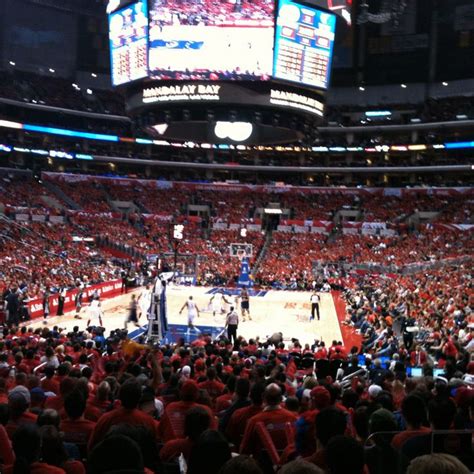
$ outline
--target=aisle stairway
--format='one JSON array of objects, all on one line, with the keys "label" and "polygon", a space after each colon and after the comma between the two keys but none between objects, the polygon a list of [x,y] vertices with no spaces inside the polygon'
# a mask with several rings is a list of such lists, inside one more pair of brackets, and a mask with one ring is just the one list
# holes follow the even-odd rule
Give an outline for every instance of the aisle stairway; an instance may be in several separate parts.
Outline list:
[{"label": "aisle stairway", "polygon": [[267,230],[264,244],[262,247],[254,265],[251,271],[252,276],[256,277],[255,276],[258,272],[260,266],[262,262],[266,255],[268,249],[272,241],[272,231],[268,230]]},{"label": "aisle stairway", "polygon": [[43,185],[53,194],[61,201],[65,203],[69,209],[77,210],[81,210],[81,208],[74,200],[58,187],[54,184],[46,180],[43,180]]}]

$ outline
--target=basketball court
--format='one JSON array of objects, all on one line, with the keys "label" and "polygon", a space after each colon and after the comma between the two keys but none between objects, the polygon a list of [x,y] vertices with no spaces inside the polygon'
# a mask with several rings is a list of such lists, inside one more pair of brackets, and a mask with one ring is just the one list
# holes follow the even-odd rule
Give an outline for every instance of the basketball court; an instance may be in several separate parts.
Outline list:
[{"label": "basketball court", "polygon": [[[285,340],[297,337],[301,343],[312,343],[315,339],[324,340],[328,345],[333,339],[341,340],[342,336],[332,295],[327,293],[320,293],[321,300],[320,305],[321,321],[310,321],[310,292],[272,291],[251,291],[250,306],[251,321],[240,322],[237,333],[248,339],[259,336],[262,341],[276,332],[282,332]],[[200,317],[195,320],[196,326],[206,332],[212,329],[212,334],[217,335],[225,325],[225,313],[213,315],[210,300],[212,296],[219,289],[207,287],[168,286],[167,291],[167,308],[170,331],[187,339],[193,336],[193,329],[188,333],[186,308],[180,316],[179,311],[188,297],[192,295],[200,311]],[[124,326],[132,292],[102,301],[104,315],[103,322],[107,332]],[[81,330],[86,328],[88,317],[87,307],[82,309],[81,320],[74,319],[74,311],[63,316],[48,318],[48,327],[58,326],[70,330],[77,325]],[[222,289],[228,300],[234,303],[237,290]],[[43,319],[36,319],[27,324],[36,327],[42,327]],[[135,336],[143,332],[129,324],[129,331]],[[148,321],[143,315],[139,325],[146,325]],[[141,290],[133,291],[138,296]]]}]

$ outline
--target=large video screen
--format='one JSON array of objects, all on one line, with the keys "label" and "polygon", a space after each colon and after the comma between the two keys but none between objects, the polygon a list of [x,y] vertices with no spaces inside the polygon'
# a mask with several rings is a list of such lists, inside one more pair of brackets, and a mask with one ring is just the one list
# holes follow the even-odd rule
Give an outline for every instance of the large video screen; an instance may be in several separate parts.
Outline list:
[{"label": "large video screen", "polygon": [[140,0],[135,3],[110,14],[109,17],[109,32],[111,63],[111,70],[112,82],[114,86],[123,84],[132,81],[146,77],[148,73],[147,51],[148,37],[148,27],[147,0]]},{"label": "large video screen", "polygon": [[315,87],[326,89],[329,84],[334,41],[335,35],[336,15],[326,12],[288,0],[280,0],[277,18],[274,53],[273,76],[276,78]]},{"label": "large video screen", "polygon": [[238,79],[251,80],[266,80],[271,76],[274,33],[274,0],[151,0],[149,32],[149,64],[150,76],[159,79],[214,80]]}]

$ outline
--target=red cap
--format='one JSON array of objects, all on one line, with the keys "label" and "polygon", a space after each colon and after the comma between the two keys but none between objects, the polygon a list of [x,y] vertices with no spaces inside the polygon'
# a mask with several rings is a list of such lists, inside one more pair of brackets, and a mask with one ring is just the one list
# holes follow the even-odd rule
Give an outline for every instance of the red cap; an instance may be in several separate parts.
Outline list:
[{"label": "red cap", "polygon": [[331,398],[329,391],[325,387],[321,386],[317,386],[311,390],[310,395],[313,401],[315,408],[321,409],[325,408],[330,405]]}]

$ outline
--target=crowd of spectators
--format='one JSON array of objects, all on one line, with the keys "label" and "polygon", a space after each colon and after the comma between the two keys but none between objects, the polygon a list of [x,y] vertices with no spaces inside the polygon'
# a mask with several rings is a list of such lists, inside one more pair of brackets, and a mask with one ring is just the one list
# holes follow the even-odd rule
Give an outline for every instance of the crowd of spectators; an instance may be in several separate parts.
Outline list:
[{"label": "crowd of spectators", "polygon": [[0,224],[0,260],[1,274],[0,283],[2,291],[13,288],[17,289],[21,288],[25,290],[30,298],[41,296],[47,291],[64,287],[74,287],[77,280],[89,283],[96,283],[116,278],[120,275],[120,267],[112,262],[111,258],[98,249],[83,241],[73,241],[72,227],[48,223],[18,223],[2,220]]},{"label": "crowd of spectators", "polygon": [[403,233],[388,237],[377,235],[345,234],[330,238],[322,234],[311,234],[284,232],[273,232],[272,240],[256,276],[257,283],[280,288],[307,288],[316,263],[327,264],[357,264],[380,265],[387,271],[398,272],[417,264],[434,263],[450,259],[470,257],[473,249],[472,237],[469,232],[461,232],[445,229],[426,229],[422,232]]},{"label": "crowd of spectators", "polygon": [[59,328],[4,328],[0,344],[0,457],[6,472],[110,473],[118,471],[171,473],[186,465],[189,473],[270,473],[281,466],[281,473],[379,474],[468,473],[474,468],[472,441],[474,390],[472,274],[467,266],[449,270],[449,280],[442,271],[394,278],[352,274],[340,280],[347,311],[347,323],[363,336],[361,347],[345,347],[342,341],[319,341],[302,346],[298,340],[276,333],[264,340],[238,338],[234,345],[223,336],[216,340],[204,333],[191,343],[182,341],[154,347],[128,340],[120,329],[106,335],[100,327],[68,332]]},{"label": "crowd of spectators", "polygon": [[[257,209],[278,203],[288,217],[302,224],[312,220],[342,220],[329,236],[323,234],[274,231],[256,272],[256,283],[277,288],[308,288],[315,263],[384,265],[388,270],[397,272],[409,265],[469,256],[472,251],[471,233],[429,225],[421,227],[417,230],[400,222],[418,211],[438,212],[434,222],[454,224],[471,222],[472,200],[463,196],[442,196],[419,193],[414,200],[407,196],[354,195],[337,191],[313,195],[305,195],[300,193],[242,192],[201,188],[197,191],[183,186],[154,186],[139,180],[124,180],[123,184],[112,180],[97,180],[81,179],[76,183],[45,177],[81,209],[74,211],[56,208],[50,203],[59,202],[61,195],[52,195],[50,190],[33,178],[24,179],[12,174],[2,180],[0,200],[13,219],[16,211],[27,214],[64,214],[61,222],[3,224],[2,239],[4,243],[3,260],[10,275],[7,280],[20,273],[37,274],[36,261],[45,261],[46,265],[54,268],[54,287],[64,283],[56,276],[68,273],[72,262],[81,261],[85,268],[76,267],[75,273],[96,280],[114,273],[117,268],[107,263],[111,256],[106,247],[117,249],[133,260],[144,259],[148,255],[160,255],[173,267],[173,255],[176,249],[184,273],[191,272],[200,284],[234,283],[239,272],[239,260],[229,256],[230,243],[253,243],[252,268],[262,251],[265,235],[260,231],[248,230],[245,238],[237,228],[228,229],[229,224],[243,226],[262,222],[255,218]],[[391,235],[362,235],[358,229],[352,235],[342,231],[348,218],[362,221],[386,223],[398,231]],[[126,215],[112,210],[112,201],[128,201],[134,204],[134,211]],[[184,224],[184,237],[177,247],[172,235],[172,223]],[[36,287],[30,290],[36,295],[40,293],[38,281],[43,288],[49,286],[44,269],[45,274],[34,278]],[[19,242],[27,249],[26,255],[18,256],[14,251]],[[88,246],[83,242],[73,242],[73,236],[96,240]],[[98,261],[104,266],[103,276],[93,271]],[[191,215],[193,205],[201,206],[200,215]],[[358,211],[355,217],[343,216],[344,211]],[[69,203],[62,202],[64,209]]]},{"label": "crowd of spectators", "polygon": [[210,0],[205,0],[199,3],[192,1],[178,1],[170,0],[165,2],[157,0],[151,10],[151,30],[155,27],[159,29],[166,25],[176,24],[177,21],[180,25],[197,25],[218,26],[224,24],[228,26],[232,22],[237,22],[241,20],[271,20],[274,14],[274,4],[270,1],[265,0],[251,1],[243,1],[238,5],[232,2],[214,2]]},{"label": "crowd of spectators", "polygon": [[44,186],[42,186],[36,181],[20,175],[18,176],[12,175],[10,176],[2,176],[0,180],[0,203],[6,207],[19,208],[26,208],[31,213],[40,213],[49,214],[52,210],[43,197],[53,197]]}]

